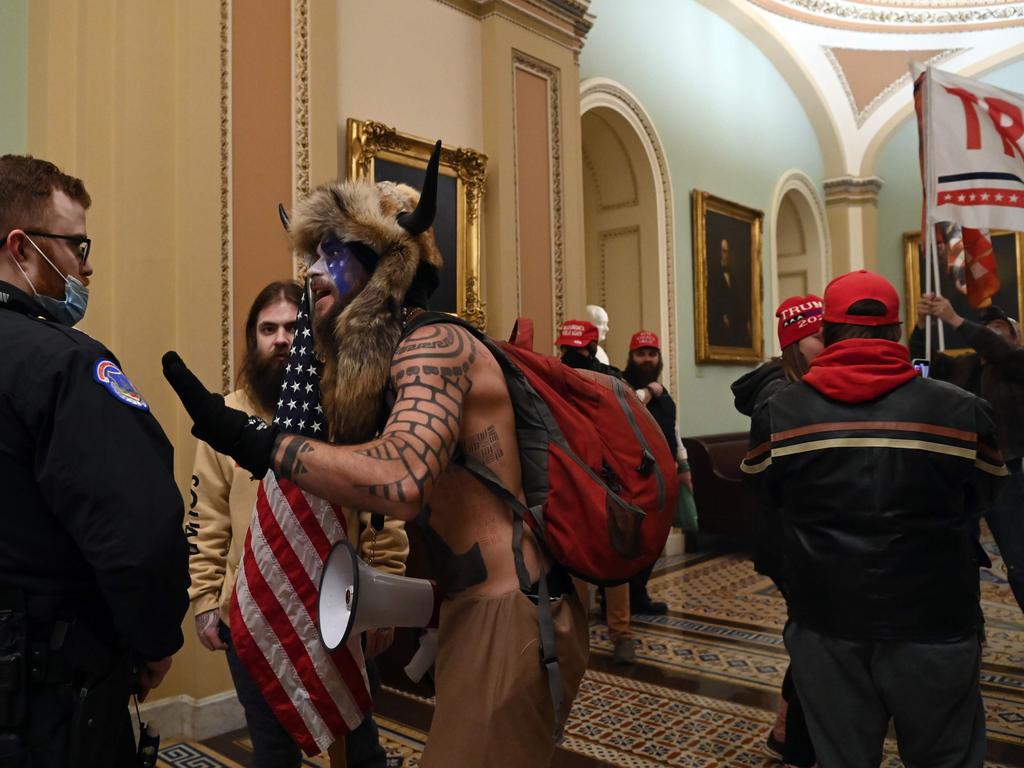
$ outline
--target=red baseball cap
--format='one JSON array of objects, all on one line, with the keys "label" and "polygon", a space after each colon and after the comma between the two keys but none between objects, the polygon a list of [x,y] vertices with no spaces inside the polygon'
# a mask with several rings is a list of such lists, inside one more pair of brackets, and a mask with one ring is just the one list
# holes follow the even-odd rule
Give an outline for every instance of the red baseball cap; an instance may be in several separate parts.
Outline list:
[{"label": "red baseball cap", "polygon": [[796,296],[788,298],[780,304],[775,314],[778,319],[778,337],[781,348],[785,348],[805,337],[810,336],[820,331],[822,326],[823,302],[820,297],[810,294],[806,296]]},{"label": "red baseball cap", "polygon": [[[899,310],[899,297],[893,285],[883,277],[867,270],[861,269],[840,276],[834,279],[827,285],[824,296],[825,309],[824,314],[824,322],[833,323],[874,326],[900,323]],[[863,300],[874,300],[882,304],[886,310],[883,316],[850,315],[849,310],[852,305]]]},{"label": "red baseball cap", "polygon": [[653,332],[641,330],[633,335],[630,340],[629,351],[631,352],[637,349],[648,347],[656,349],[660,351],[660,342],[658,336]]},{"label": "red baseball cap", "polygon": [[577,320],[568,320],[563,323],[560,330],[560,334],[556,341],[556,346],[567,346],[580,348],[588,346],[591,342],[598,343],[599,335],[597,327],[590,322]]}]

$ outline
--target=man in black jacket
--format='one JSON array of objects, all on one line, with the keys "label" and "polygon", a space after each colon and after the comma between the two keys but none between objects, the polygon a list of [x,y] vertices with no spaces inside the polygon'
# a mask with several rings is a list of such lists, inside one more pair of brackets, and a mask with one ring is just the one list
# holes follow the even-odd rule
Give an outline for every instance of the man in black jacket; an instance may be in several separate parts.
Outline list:
[{"label": "man in black jacket", "polygon": [[127,705],[133,687],[143,695],[161,682],[183,641],[181,622],[188,605],[187,549],[181,525],[183,501],[173,479],[172,447],[145,401],[104,345],[72,328],[85,312],[92,269],[84,219],[91,200],[81,181],[32,156],[0,156],[0,425],[0,483],[6,495],[0,509],[0,710],[0,764],[6,768],[119,768],[137,763]]},{"label": "man in black jacket", "polygon": [[997,478],[1006,476],[987,403],[949,384],[920,378],[900,343],[899,299],[885,279],[863,270],[838,277],[825,289],[824,349],[803,379],[778,393],[754,413],[750,449],[742,468],[758,481],[762,493],[782,510],[790,618],[784,636],[820,765],[831,767],[879,765],[889,720],[894,719],[901,756],[907,765],[981,767],[985,750],[985,717],[979,689],[980,632],[978,518],[994,496]]},{"label": "man in black jacket", "polygon": [[[692,478],[685,449],[678,435],[676,404],[669,393],[659,381],[663,368],[659,337],[654,332],[641,330],[631,337],[627,365],[623,372],[624,378],[647,408],[663,432],[670,451],[676,457],[680,481],[692,492]],[[647,587],[654,565],[630,579],[630,605],[633,614],[661,615],[667,613],[667,603],[651,599]]]},{"label": "man in black jacket", "polygon": [[934,294],[924,294],[918,304],[918,323],[910,339],[911,354],[917,359],[925,356],[924,324],[927,316],[937,317],[962,334],[976,351],[959,357],[933,351],[929,377],[955,384],[989,401],[994,414],[999,445],[1010,474],[986,517],[1007,569],[1007,577],[1019,607],[1024,611],[1024,474],[1021,469],[1024,458],[1024,349],[1020,349],[1017,331],[1011,318],[1000,307],[990,306],[980,313],[979,322],[969,321],[957,314],[948,299]]}]

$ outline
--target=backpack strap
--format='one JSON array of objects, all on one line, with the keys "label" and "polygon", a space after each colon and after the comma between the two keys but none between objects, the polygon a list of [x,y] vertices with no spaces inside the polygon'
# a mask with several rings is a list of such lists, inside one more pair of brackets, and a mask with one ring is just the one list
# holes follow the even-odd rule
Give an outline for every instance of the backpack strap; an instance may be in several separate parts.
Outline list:
[{"label": "backpack strap", "polygon": [[[546,672],[555,720],[553,736],[557,745],[564,739],[563,729],[569,713],[564,711],[565,700],[558,659],[546,572],[542,570],[539,578],[537,601],[539,631],[541,639],[541,662]],[[513,551],[517,575],[522,591],[527,592],[531,586],[521,549],[524,519],[529,515],[536,521],[538,538],[542,547],[546,547],[543,537],[543,513],[541,507],[528,507],[506,488],[492,471],[472,457],[465,456],[459,463],[513,509]],[[419,328],[436,324],[449,324],[461,327],[485,344],[505,370],[507,359],[484,333],[467,321],[454,315],[438,312],[425,311],[415,314],[403,328],[402,340]],[[513,334],[513,340],[519,347],[532,348],[532,321],[520,318]]]},{"label": "backpack strap", "polygon": [[[538,624],[541,641],[541,662],[547,674],[548,684],[555,717],[553,736],[557,745],[562,743],[564,726],[570,712],[564,712],[565,701],[554,629],[547,575],[542,567],[538,582],[537,607]],[[514,514],[513,525],[513,550],[516,570],[522,591],[527,592],[531,586],[522,551],[523,522],[528,515],[538,522],[537,535],[544,549],[542,507],[528,507],[506,488],[492,471],[474,458],[466,456],[463,462],[465,468],[512,508]]]}]

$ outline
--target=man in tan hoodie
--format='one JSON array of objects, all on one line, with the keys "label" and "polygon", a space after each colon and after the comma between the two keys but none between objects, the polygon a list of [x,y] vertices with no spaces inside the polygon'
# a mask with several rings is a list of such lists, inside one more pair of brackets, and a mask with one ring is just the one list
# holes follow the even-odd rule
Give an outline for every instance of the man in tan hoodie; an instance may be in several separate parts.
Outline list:
[{"label": "man in tan hoodie", "polygon": [[[229,458],[198,442],[191,486],[191,504],[184,523],[189,543],[191,582],[190,593],[199,640],[209,651],[225,650],[231,675],[247,718],[256,767],[297,768],[301,763],[301,751],[276,718],[230,644],[229,605],[260,482]],[[257,294],[246,321],[246,353],[239,376],[240,387],[225,398],[226,404],[269,421],[273,418],[292,343],[302,288],[294,282],[273,282]],[[346,509],[348,530],[359,533],[353,544],[372,566],[391,573],[404,574],[408,542],[401,520],[389,520],[378,534],[368,522],[369,512],[361,517]],[[384,758],[371,717],[345,740],[349,768],[384,766]],[[366,634],[366,659],[371,659],[391,645],[392,630],[381,629]]]}]

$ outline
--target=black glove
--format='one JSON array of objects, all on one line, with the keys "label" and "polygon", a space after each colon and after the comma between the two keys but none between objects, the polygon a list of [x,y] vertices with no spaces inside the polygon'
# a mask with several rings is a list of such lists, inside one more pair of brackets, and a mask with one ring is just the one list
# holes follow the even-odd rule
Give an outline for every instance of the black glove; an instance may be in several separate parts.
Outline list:
[{"label": "black glove", "polygon": [[210,445],[215,451],[230,456],[242,467],[250,471],[254,479],[262,479],[270,467],[276,440],[279,430],[275,425],[270,425],[256,417],[225,405],[223,396],[210,392],[188,368],[176,352],[170,350],[162,358],[164,376],[172,386],[194,423],[191,431],[194,436]]}]

